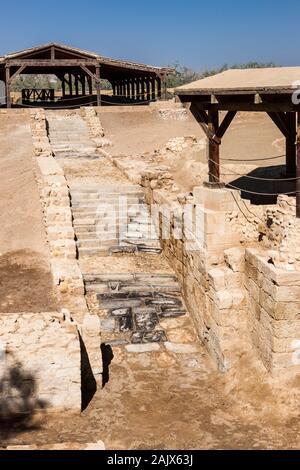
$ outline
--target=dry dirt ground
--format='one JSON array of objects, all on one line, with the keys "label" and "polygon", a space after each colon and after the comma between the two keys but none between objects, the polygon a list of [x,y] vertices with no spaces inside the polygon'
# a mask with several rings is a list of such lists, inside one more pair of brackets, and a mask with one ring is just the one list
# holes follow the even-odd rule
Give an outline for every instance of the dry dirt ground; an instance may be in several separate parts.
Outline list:
[{"label": "dry dirt ground", "polygon": [[0,223],[1,229],[0,252],[0,312],[14,312],[25,311],[29,312],[50,311],[55,309],[55,299],[52,292],[52,278],[50,272],[48,249],[45,240],[45,235],[38,189],[34,176],[32,141],[28,118],[21,114],[14,113],[9,115],[4,114],[0,115],[0,169],[1,173],[0,190]]},{"label": "dry dirt ground", "polygon": [[[106,137],[112,141],[113,145],[109,152],[115,156],[122,155],[135,155],[151,151],[164,145],[170,138],[193,135],[200,139],[204,139],[205,135],[200,127],[191,116],[187,121],[165,120],[158,118],[157,109],[143,112],[108,112],[100,113],[101,121],[105,130]],[[265,157],[274,157],[284,154],[284,138],[280,132],[265,113],[238,113],[222,140],[221,157],[226,158],[239,158],[243,160],[261,158],[260,166],[266,165]],[[206,162],[206,150],[205,145],[198,155],[199,161]],[[279,163],[283,163],[283,158]],[[268,160],[268,165],[272,163]],[[277,158],[273,163],[277,162]]]},{"label": "dry dirt ground", "polygon": [[[125,161],[127,165],[138,168],[148,161],[150,165],[159,167],[166,166],[172,173],[176,184],[181,192],[188,192],[203,182],[203,163],[206,180],[207,162],[206,138],[201,128],[189,114],[187,121],[165,120],[158,117],[158,111],[149,109],[145,111],[116,113],[106,111],[100,114],[107,138],[114,144],[109,149],[110,154],[117,158],[120,162]],[[243,179],[237,174],[246,175],[256,169],[252,176],[268,178],[277,178],[284,170],[285,157],[277,158],[285,154],[285,140],[277,128],[265,113],[237,113],[234,120],[223,138],[220,151],[221,161],[221,173],[223,180],[236,186],[258,192],[289,192],[294,189],[285,184],[282,188],[275,187],[273,182],[267,183],[251,179]],[[198,145],[191,149],[191,147],[176,154],[152,154],[155,150],[163,148],[169,139],[186,136],[195,136],[198,140]],[[265,199],[265,203],[274,203],[274,200]],[[242,161],[236,162],[230,162],[234,158]],[[225,114],[221,113],[220,121]]]}]

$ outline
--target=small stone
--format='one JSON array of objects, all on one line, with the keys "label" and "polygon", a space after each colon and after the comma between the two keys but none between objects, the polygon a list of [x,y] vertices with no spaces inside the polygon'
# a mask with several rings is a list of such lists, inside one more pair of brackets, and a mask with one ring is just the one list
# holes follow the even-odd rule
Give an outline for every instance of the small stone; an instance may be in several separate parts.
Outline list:
[{"label": "small stone", "polygon": [[84,449],[85,450],[92,450],[96,451],[105,450],[105,443],[104,445],[103,441],[99,441],[96,443],[88,443]]},{"label": "small stone", "polygon": [[158,343],[150,343],[146,344],[133,344],[125,346],[126,350],[130,353],[143,353],[148,352],[159,351],[160,347]]},{"label": "small stone", "polygon": [[196,345],[190,344],[183,344],[177,343],[177,344],[169,342],[164,342],[166,349],[174,353],[179,354],[190,354],[198,352],[198,349]]}]

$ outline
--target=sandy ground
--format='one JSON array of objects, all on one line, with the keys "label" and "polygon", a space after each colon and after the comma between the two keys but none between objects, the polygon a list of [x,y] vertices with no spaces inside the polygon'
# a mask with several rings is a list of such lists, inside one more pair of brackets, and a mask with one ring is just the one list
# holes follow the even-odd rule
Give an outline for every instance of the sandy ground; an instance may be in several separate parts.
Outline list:
[{"label": "sandy ground", "polygon": [[15,113],[11,115],[0,115],[0,168],[1,172],[0,191],[0,222],[1,230],[0,253],[0,311],[6,312],[31,311],[42,311],[53,310],[55,306],[55,300],[52,293],[52,280],[50,272],[48,249],[45,240],[45,235],[38,189],[34,176],[33,153],[29,121],[25,116]]},{"label": "sandy ground", "polygon": [[[190,115],[187,121],[163,120],[156,110],[142,112],[123,112],[119,114],[106,112],[101,115],[107,138],[111,140],[113,144],[108,150],[124,168],[128,168],[131,173],[154,169],[161,167],[167,167],[172,174],[179,192],[191,192],[195,186],[200,185],[207,180],[207,159],[206,138],[201,128]],[[238,188],[260,193],[282,193],[294,191],[294,182],[283,182],[256,180],[250,177],[267,178],[281,178],[285,172],[285,157],[285,140],[279,131],[267,115],[263,113],[238,113],[225,135],[220,149],[221,163],[220,169],[222,181]],[[163,149],[169,139],[185,136],[195,136],[199,144],[177,153],[159,152],[154,151]],[[257,196],[244,192],[243,197],[250,199],[252,203],[269,204],[276,204],[276,197]],[[220,113],[220,122],[226,114]],[[252,176],[245,178],[244,174]]]},{"label": "sandy ground", "polygon": [[[154,110],[143,113],[123,112],[119,114],[106,112],[101,115],[101,119],[107,138],[113,142],[113,146],[110,150],[113,155],[136,155],[140,153],[149,152],[162,146],[170,139],[176,137],[193,135],[203,140],[205,136],[201,128],[192,117],[185,121],[164,120],[158,117],[158,111]],[[284,140],[282,135],[265,113],[238,113],[223,139],[221,149],[221,158],[237,158],[243,160],[261,158],[260,166],[266,165],[265,157],[273,157],[284,154]],[[206,162],[206,150],[205,145],[198,155],[199,161]],[[282,164],[284,160],[275,159],[273,163]]]}]

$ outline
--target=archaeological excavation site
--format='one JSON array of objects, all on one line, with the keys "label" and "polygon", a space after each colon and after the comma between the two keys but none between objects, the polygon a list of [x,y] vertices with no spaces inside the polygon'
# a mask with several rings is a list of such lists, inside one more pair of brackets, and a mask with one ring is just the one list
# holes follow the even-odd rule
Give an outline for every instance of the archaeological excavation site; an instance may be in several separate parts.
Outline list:
[{"label": "archaeological excavation site", "polygon": [[[0,196],[0,449],[64,450],[223,449],[299,449],[300,351],[300,186],[299,101],[294,101],[294,83],[300,76],[300,67],[264,68],[226,71],[170,90],[165,80],[174,70],[107,58],[55,43],[0,56],[0,95]],[[20,75],[56,75],[62,90],[25,88],[18,94],[12,90],[13,81]],[[111,83],[109,93],[100,87],[105,79]]]}]

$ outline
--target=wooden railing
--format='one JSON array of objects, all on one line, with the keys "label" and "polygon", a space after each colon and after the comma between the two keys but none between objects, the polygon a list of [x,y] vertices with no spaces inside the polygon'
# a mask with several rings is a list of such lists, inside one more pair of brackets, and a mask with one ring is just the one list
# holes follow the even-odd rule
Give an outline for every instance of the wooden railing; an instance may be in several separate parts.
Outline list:
[{"label": "wooden railing", "polygon": [[55,90],[53,89],[23,89],[22,92],[22,102],[23,104],[27,102],[54,102],[55,98]]}]

